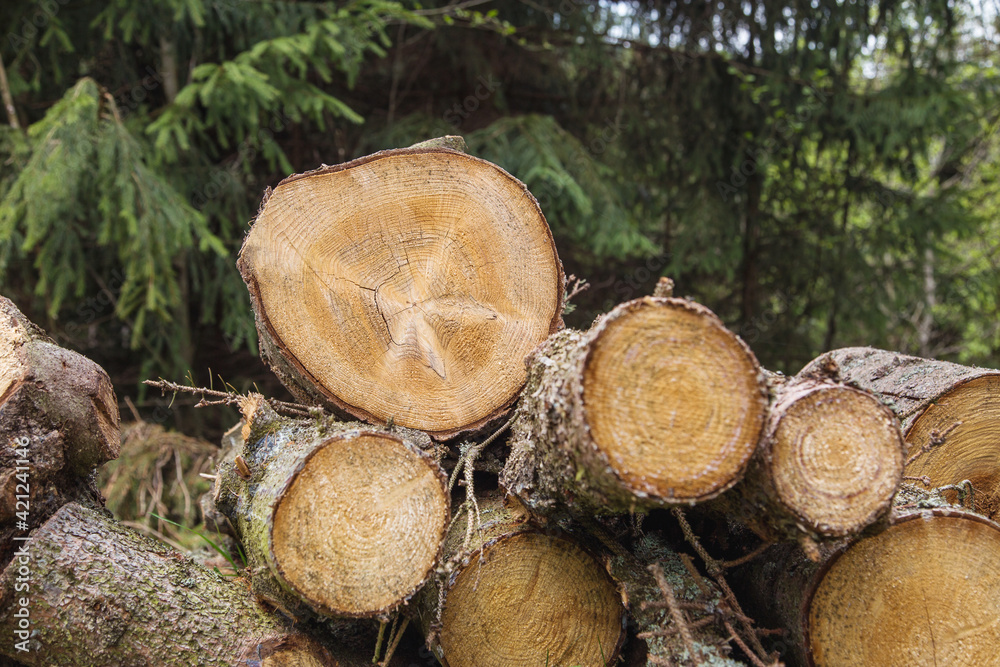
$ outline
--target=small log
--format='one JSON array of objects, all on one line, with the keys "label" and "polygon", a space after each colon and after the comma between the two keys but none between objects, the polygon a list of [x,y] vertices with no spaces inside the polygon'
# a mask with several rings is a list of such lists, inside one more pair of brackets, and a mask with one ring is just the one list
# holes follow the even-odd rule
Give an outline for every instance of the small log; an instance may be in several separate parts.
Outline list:
[{"label": "small log", "polygon": [[853,535],[887,515],[902,477],[905,447],[898,422],[893,413],[871,394],[818,375],[804,374],[794,378],[772,377],[772,402],[764,435],[742,482],[731,492],[720,497],[719,507],[738,518],[767,541],[795,540],[816,541]]},{"label": "small log", "polygon": [[767,406],[765,381],[753,353],[704,306],[683,299],[647,297],[619,305],[587,332],[563,331],[550,338],[529,359],[529,377],[510,438],[512,452],[501,476],[501,483],[534,510],[547,511],[558,505],[570,506],[579,513],[606,514],[705,501],[731,487],[740,479],[759,439]]},{"label": "small log", "polygon": [[912,667],[918,665],[997,665],[1000,631],[1000,525],[971,512],[950,508],[933,508],[895,515],[889,528],[844,547],[824,552],[820,562],[809,561],[795,545],[778,545],[738,574],[747,599],[766,616],[759,621],[783,627],[787,633],[782,642],[788,664],[821,667],[845,665],[878,665],[882,667]]},{"label": "small log", "polygon": [[564,278],[551,233],[537,203],[522,183],[495,165],[443,146],[425,146],[387,151],[286,178],[266,198],[241,251],[238,266],[250,292],[264,358],[284,384],[302,401],[317,403],[375,424],[395,423],[447,438],[483,427],[509,411],[526,379],[522,360],[539,343],[562,326]]},{"label": "small log", "polygon": [[229,581],[159,542],[126,528],[106,513],[71,503],[64,506],[31,536],[0,576],[0,629],[7,641],[0,643],[0,653],[27,665],[80,667],[119,666],[172,666],[289,665],[362,667],[361,659],[333,657],[324,647],[267,613],[255,603],[243,581]]},{"label": "small log", "polygon": [[65,503],[74,501],[97,507],[103,502],[90,474],[102,463],[117,457],[120,450],[119,414],[116,397],[109,378],[102,368],[82,355],[60,347],[21,314],[11,301],[0,296],[0,463],[0,563],[6,563],[12,552],[13,537],[41,524]]},{"label": "small log", "polygon": [[442,572],[420,594],[415,607],[429,647],[445,667],[492,667],[614,665],[625,637],[623,600],[605,566],[577,541],[558,531],[545,531],[527,521],[527,516],[516,503],[506,506],[498,494],[479,500],[481,528],[469,531],[465,521],[456,521],[446,543],[447,562]]},{"label": "small log", "polygon": [[245,548],[254,592],[269,603],[295,616],[317,614],[338,617],[385,617],[418,590],[436,566],[449,521],[450,504],[445,477],[438,464],[412,442],[422,436],[412,431],[406,438],[359,423],[337,423],[329,419],[295,420],[279,418],[259,396],[241,405],[246,421],[242,451],[230,451],[220,463],[213,505],[230,519]]},{"label": "small log", "polygon": [[[927,478],[931,487],[961,485],[966,479],[971,482],[976,510],[993,519],[1000,518],[1000,447],[995,446],[1000,428],[1000,370],[969,367],[942,361],[930,360],[869,348],[846,348],[825,354],[810,364],[807,369],[834,363],[844,381],[875,393],[894,411],[900,420],[909,450],[905,473],[907,477]],[[951,490],[947,497],[954,502],[957,493]]]}]

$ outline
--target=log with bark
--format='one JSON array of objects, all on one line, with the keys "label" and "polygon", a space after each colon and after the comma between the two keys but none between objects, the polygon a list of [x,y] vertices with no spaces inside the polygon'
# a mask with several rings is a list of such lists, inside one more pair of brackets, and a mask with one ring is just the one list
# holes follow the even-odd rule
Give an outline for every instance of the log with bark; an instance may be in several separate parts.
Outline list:
[{"label": "log with bark", "polygon": [[546,511],[565,505],[577,513],[608,514],[711,499],[735,484],[741,477],[759,439],[767,408],[765,380],[751,351],[706,308],[684,299],[649,297],[619,305],[586,332],[566,330],[551,337],[530,357],[528,382],[522,395],[511,437],[511,453],[501,477],[502,484],[534,510]]},{"label": "log with bark", "polygon": [[437,577],[422,591],[416,603],[419,622],[427,638],[428,646],[445,667],[490,667],[614,665],[625,635],[622,596],[604,564],[576,540],[558,531],[544,530],[531,522],[517,502],[505,503],[498,493],[478,500],[478,518],[475,511],[463,521],[456,521],[447,539],[445,563]]},{"label": "log with bark", "polygon": [[0,653],[27,665],[80,667],[168,665],[287,665],[360,667],[368,662],[353,654],[333,655],[327,649],[257,605],[244,582],[228,580],[157,541],[126,528],[107,513],[71,503],[64,506],[23,544],[23,555],[16,556],[0,576],[0,628],[6,640],[0,644]]},{"label": "log with bark", "polygon": [[[997,443],[1000,426],[1000,371],[964,366],[948,362],[924,359],[871,348],[845,348],[822,355],[806,369],[833,362],[845,381],[875,393],[893,410],[901,421],[909,452],[905,473],[909,477],[927,478],[929,487],[957,486],[968,480],[973,488],[975,508],[990,518],[1000,518],[1000,448]],[[948,491],[949,500],[956,500],[958,491]]]},{"label": "log with bark", "polygon": [[[92,478],[97,466],[118,456],[120,449],[119,414],[116,396],[108,376],[100,366],[82,355],[60,347],[33,324],[6,298],[0,297],[0,443],[0,564],[10,558],[13,535],[40,525],[66,502],[75,501],[98,507],[103,502]],[[27,526],[15,530],[22,520]]]},{"label": "log with bark", "polygon": [[825,549],[821,562],[812,562],[794,544],[779,545],[736,575],[741,582],[746,603],[753,604],[761,622],[783,627],[787,633],[782,642],[788,664],[816,667],[847,665],[878,665],[882,667],[912,667],[918,665],[999,665],[997,649],[1000,644],[1000,525],[974,513],[959,508],[944,506],[897,513],[888,528],[843,547]]},{"label": "log with bark", "polygon": [[721,496],[716,508],[745,523],[766,541],[797,540],[804,544],[853,535],[887,515],[902,477],[905,447],[898,422],[892,412],[870,393],[836,382],[823,372],[809,372],[792,378],[770,375],[772,399],[764,434],[742,482],[731,492]]},{"label": "log with bark", "polygon": [[242,248],[238,265],[251,294],[263,358],[296,397],[372,423],[403,425],[446,438],[484,426],[510,409],[525,381],[524,357],[562,323],[564,277],[549,228],[537,203],[522,183],[497,166],[449,148],[426,146],[385,151],[343,164],[289,177],[268,194]]},{"label": "log with bark", "polygon": [[241,406],[247,422],[243,429],[242,447],[231,449],[220,464],[214,495],[214,506],[229,518],[244,546],[256,595],[293,616],[310,616],[310,612],[335,617],[385,617],[418,590],[436,566],[449,521],[450,504],[445,477],[437,462],[413,443],[430,439],[416,432],[390,432],[355,422],[341,423],[329,419],[295,420],[278,417],[260,396],[253,396]]}]

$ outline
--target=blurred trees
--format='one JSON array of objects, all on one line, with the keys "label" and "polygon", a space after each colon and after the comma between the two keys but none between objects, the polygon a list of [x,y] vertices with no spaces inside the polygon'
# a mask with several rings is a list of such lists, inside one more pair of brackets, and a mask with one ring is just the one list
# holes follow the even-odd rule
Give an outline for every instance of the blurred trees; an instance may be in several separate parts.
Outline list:
[{"label": "blurred trees", "polygon": [[659,274],[674,276],[679,290],[715,308],[768,365],[793,371],[826,347],[870,344],[1000,366],[997,168],[998,99],[996,13],[973,2],[796,0],[690,3],[547,0],[394,3],[371,0],[344,3],[159,0],[147,3],[48,0],[0,6],[0,49],[18,122],[0,130],[0,292],[45,311],[50,329],[78,348],[124,343],[146,363],[141,374],[183,375],[206,339],[224,337],[233,348],[255,347],[247,297],[233,265],[236,251],[263,191],[287,174],[445,133],[463,133],[474,153],[502,165],[527,183],[550,220],[567,269],[592,280],[570,322],[582,325],[617,301],[649,293]]},{"label": "blurred trees", "polygon": [[234,348],[253,342],[252,314],[234,262],[247,222],[264,187],[294,169],[280,139],[306,126],[322,133],[332,124],[360,124],[363,118],[323,87],[333,82],[349,88],[367,58],[386,55],[386,25],[394,20],[430,25],[395,3],[363,0],[352,4],[203,2],[198,0],[79,2],[49,0],[39,3],[5,3],[0,24],[11,28],[0,46],[17,115],[2,134],[4,173],[0,186],[0,267],[5,293],[22,303],[31,297],[45,309],[52,331],[80,347],[107,341],[140,351],[142,374],[183,374],[194,365],[194,327],[214,323]]}]

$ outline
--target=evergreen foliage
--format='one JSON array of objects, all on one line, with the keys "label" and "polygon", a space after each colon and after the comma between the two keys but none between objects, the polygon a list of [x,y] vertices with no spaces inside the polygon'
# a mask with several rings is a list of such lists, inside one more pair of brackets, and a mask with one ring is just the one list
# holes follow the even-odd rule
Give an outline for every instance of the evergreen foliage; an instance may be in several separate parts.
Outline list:
[{"label": "evergreen foliage", "polygon": [[[193,364],[192,327],[216,322],[234,346],[255,340],[244,287],[234,268],[235,255],[261,189],[260,172],[288,174],[294,170],[277,137],[307,122],[322,132],[335,123],[360,123],[363,119],[340,99],[320,88],[338,76],[350,88],[367,56],[384,54],[389,42],[384,30],[388,20],[430,24],[397,4],[375,0],[347,4],[254,3],[247,5],[191,0],[136,3],[118,0],[79,6],[14,4],[9,25],[26,26],[3,43],[13,93],[21,97],[47,94],[70,84],[61,100],[30,121],[25,137],[5,129],[2,145],[5,161],[14,167],[0,183],[0,278],[21,287],[10,296],[23,297],[27,285],[50,319],[50,327],[72,339],[99,317],[104,324],[125,323],[129,345],[145,354],[142,373],[186,374]],[[98,291],[108,295],[114,312],[97,313],[89,307],[70,308],[70,300],[89,305]],[[67,62],[77,58],[82,77],[74,81]],[[68,31],[70,13],[73,25],[90,28]],[[40,65],[43,53],[53,67]]]}]

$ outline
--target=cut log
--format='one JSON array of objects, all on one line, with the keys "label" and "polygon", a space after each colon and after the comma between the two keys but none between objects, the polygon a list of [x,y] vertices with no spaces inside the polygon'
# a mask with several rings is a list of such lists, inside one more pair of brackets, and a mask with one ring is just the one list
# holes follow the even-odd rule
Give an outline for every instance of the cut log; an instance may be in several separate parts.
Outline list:
[{"label": "cut log", "polygon": [[[75,501],[97,507],[103,502],[90,476],[97,466],[118,456],[120,449],[119,415],[116,397],[109,378],[102,368],[82,355],[60,347],[21,314],[11,301],[0,296],[0,441],[3,445],[0,449],[0,564],[10,557],[17,519],[28,524],[16,531],[22,533],[41,524],[66,502]],[[17,516],[22,509],[27,519]]]},{"label": "cut log", "polygon": [[615,664],[624,638],[624,612],[621,595],[606,568],[590,552],[568,536],[534,527],[516,503],[508,508],[497,495],[480,500],[481,529],[471,531],[468,547],[463,549],[467,534],[466,521],[457,521],[450,533],[446,549],[448,560],[443,581],[435,578],[419,596],[416,609],[429,646],[445,667],[521,667],[525,665],[594,666]]},{"label": "cut log", "polygon": [[25,555],[16,557],[0,575],[0,629],[7,640],[0,644],[0,652],[27,665],[80,667],[112,665],[124,667],[155,665],[290,665],[362,667],[362,659],[334,657],[323,647],[257,606],[243,581],[228,581],[159,542],[130,530],[105,513],[71,503],[64,506],[23,545]]},{"label": "cut log", "polygon": [[785,639],[788,663],[818,667],[846,665],[878,665],[882,667],[906,667],[940,665],[1000,665],[997,649],[1000,644],[1000,526],[978,515],[955,509],[930,509],[898,515],[886,530],[858,541],[815,564],[792,545],[777,546],[740,575],[757,610],[775,615],[761,621],[782,626],[788,633]]},{"label": "cut log", "polygon": [[[1000,430],[1000,371],[963,366],[947,362],[925,359],[869,348],[846,348],[825,354],[810,364],[807,369],[834,362],[845,381],[875,393],[894,411],[901,421],[912,462],[906,465],[905,475],[915,477],[927,477],[932,487],[957,485],[968,479],[975,490],[974,499],[976,510],[991,518],[1000,518],[1000,449],[997,445],[997,434]],[[955,499],[954,492],[949,492],[951,501]]]},{"label": "cut log", "polygon": [[706,500],[733,486],[740,478],[758,442],[767,407],[766,383],[752,352],[705,307],[682,299],[649,297],[619,305],[587,332],[563,331],[550,338],[531,358],[528,383],[521,399],[511,437],[512,452],[501,477],[502,484],[534,510],[546,511],[564,503],[583,513],[607,514]]},{"label": "cut log", "polygon": [[445,438],[483,426],[509,410],[525,381],[524,357],[561,325],[564,278],[551,233],[537,203],[522,183],[495,165],[447,148],[422,147],[387,151],[284,179],[265,200],[241,251],[238,265],[251,294],[263,357],[295,396],[376,424],[394,423]]},{"label": "cut log", "polygon": [[58,430],[67,446],[61,456],[67,468],[81,475],[87,474],[102,463],[117,457],[120,448],[119,415],[116,396],[108,376],[100,366],[80,354],[59,347],[36,326],[27,320],[8,299],[0,297],[0,431],[8,436],[39,434],[52,430]]},{"label": "cut log", "polygon": [[794,540],[821,540],[853,535],[888,514],[902,477],[905,447],[898,422],[892,412],[870,393],[815,375],[806,374],[793,378],[773,377],[772,402],[763,437],[742,482],[731,493],[721,496],[719,506],[745,523],[767,541]]},{"label": "cut log", "polygon": [[436,462],[412,442],[421,435],[411,432],[408,439],[358,423],[340,423],[329,420],[282,420],[257,396],[241,406],[248,424],[244,429],[244,445],[240,453],[231,452],[221,461],[215,489],[215,507],[230,519],[245,548],[255,594],[292,615],[308,615],[309,611],[333,617],[383,617],[410,598],[430,575],[436,565],[449,522],[450,503],[445,476]]}]

